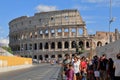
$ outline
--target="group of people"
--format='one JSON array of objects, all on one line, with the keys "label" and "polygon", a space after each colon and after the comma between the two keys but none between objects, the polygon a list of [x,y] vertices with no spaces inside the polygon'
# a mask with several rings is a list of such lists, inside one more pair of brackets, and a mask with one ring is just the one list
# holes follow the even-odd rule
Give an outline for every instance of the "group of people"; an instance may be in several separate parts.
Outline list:
[{"label": "group of people", "polygon": [[70,58],[69,54],[67,54],[65,55],[65,59],[63,61],[63,75],[65,75],[65,79],[68,80],[120,80],[120,53],[118,54],[117,55],[117,60],[113,61],[113,59],[111,58],[107,59],[105,54],[104,54],[100,57],[97,56],[97,55],[92,58],[91,60],[88,58],[87,58],[84,56],[81,57],[77,55],[74,55],[74,56]]}]

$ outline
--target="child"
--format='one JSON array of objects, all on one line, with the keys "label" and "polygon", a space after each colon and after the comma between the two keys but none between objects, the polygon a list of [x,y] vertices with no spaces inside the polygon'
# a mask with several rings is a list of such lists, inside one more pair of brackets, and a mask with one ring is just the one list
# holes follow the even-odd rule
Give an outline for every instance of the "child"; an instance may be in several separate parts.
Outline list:
[{"label": "child", "polygon": [[74,71],[72,65],[73,64],[67,64],[68,71],[67,69],[66,74],[67,79],[65,80],[74,80]]}]

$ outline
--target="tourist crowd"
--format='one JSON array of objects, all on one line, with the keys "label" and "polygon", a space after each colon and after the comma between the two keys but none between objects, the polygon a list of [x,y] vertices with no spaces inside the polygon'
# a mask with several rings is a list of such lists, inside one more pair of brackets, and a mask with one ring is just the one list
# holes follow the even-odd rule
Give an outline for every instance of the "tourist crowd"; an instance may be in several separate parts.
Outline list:
[{"label": "tourist crowd", "polygon": [[84,56],[81,57],[77,55],[74,55],[74,56],[70,58],[69,54],[67,54],[65,55],[65,59],[63,61],[63,75],[65,75],[65,79],[68,80],[120,80],[120,52],[117,56],[117,60],[113,61],[113,59],[112,58],[108,58],[107,60],[106,55],[103,54],[101,57],[98,57],[97,55],[92,58],[91,60],[88,58],[87,58]]}]

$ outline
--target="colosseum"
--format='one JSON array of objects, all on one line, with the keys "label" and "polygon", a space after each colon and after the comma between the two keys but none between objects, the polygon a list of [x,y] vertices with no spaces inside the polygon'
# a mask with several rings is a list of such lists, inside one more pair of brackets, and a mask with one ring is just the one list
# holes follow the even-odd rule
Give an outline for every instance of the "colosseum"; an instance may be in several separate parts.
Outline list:
[{"label": "colosseum", "polygon": [[[55,59],[62,58],[63,58],[66,53],[70,54],[70,56],[74,55],[75,53],[80,51],[81,50],[90,50],[92,47],[93,49],[97,46],[102,46],[108,43],[108,32],[97,32],[96,35],[89,35],[88,36],[85,22],[83,21],[78,10],[75,9],[71,10],[62,10],[46,12],[35,13],[34,16],[28,17],[29,16],[24,16],[16,18],[9,22],[9,30],[10,28],[9,37],[9,45],[14,53],[14,54],[19,55],[25,57],[31,57],[34,59],[40,60],[44,60],[52,58],[57,58]],[[114,33],[110,33],[113,34],[113,38],[115,41],[115,35]]]}]

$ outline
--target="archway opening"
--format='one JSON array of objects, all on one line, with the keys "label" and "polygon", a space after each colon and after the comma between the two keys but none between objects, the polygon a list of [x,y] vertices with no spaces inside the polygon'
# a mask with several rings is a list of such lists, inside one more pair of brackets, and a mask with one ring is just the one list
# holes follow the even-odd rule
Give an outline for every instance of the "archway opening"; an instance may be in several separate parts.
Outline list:
[{"label": "archway opening", "polygon": [[39,60],[43,60],[43,59],[42,55],[39,55]]},{"label": "archway opening", "polygon": [[97,44],[97,46],[102,46],[102,42],[98,41]]},{"label": "archway opening", "polygon": [[55,58],[55,55],[52,55],[51,58]]}]

